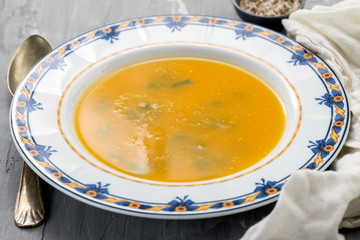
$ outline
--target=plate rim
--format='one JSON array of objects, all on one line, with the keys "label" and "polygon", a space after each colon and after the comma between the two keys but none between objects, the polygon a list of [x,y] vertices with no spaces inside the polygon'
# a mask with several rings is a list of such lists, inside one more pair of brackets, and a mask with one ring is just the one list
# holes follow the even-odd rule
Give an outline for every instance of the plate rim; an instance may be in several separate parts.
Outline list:
[{"label": "plate rim", "polygon": [[[12,115],[15,102],[15,98],[14,96],[10,108],[10,123],[11,133],[13,140],[16,144],[15,145],[23,159],[27,162],[36,173],[44,178],[48,179],[47,182],[51,182],[50,184],[59,190],[76,199],[87,203],[94,206],[109,210],[136,216],[159,218],[183,219],[196,218],[207,218],[209,214],[213,215],[209,217],[228,215],[230,213],[242,212],[244,208],[250,209],[255,208],[260,205],[264,205],[274,201],[278,198],[278,193],[270,198],[265,198],[251,204],[240,206],[234,209],[222,209],[222,211],[216,212],[201,212],[201,214],[165,214],[163,215],[158,213],[140,212],[128,210],[123,208],[119,208],[108,205],[103,205],[102,203],[85,198],[81,195],[65,187],[59,182],[55,181],[38,169],[30,159],[28,159],[16,138],[14,128]],[[186,17],[204,17],[220,19],[231,21],[238,23],[243,23],[258,27],[265,30],[268,30],[273,33],[274,31],[258,25],[239,20],[234,20],[229,18],[208,16],[209,15],[175,15],[171,14],[169,15],[165,15],[149,16],[141,18],[132,18],[128,20],[123,20],[95,28],[77,36],[65,42],[57,47],[51,52],[38,61],[29,71],[22,82],[24,82],[26,77],[47,57],[75,39],[79,38],[94,31],[97,31],[107,26],[111,26],[129,21],[133,21],[141,19],[161,17],[171,17],[175,16]],[[346,140],[346,138],[349,132],[350,118],[350,103],[342,83],[330,66],[320,57],[299,43],[281,33],[275,32],[277,35],[281,35],[288,39],[290,39],[302,47],[308,52],[313,54],[323,62],[327,68],[329,70],[333,73],[341,87],[347,107],[346,124],[339,144],[332,154],[321,166],[318,170],[324,170],[334,159],[340,151]],[[14,95],[18,97],[20,89],[18,88]],[[284,179],[286,179],[291,175],[287,175]],[[283,181],[281,178],[278,182]]]}]

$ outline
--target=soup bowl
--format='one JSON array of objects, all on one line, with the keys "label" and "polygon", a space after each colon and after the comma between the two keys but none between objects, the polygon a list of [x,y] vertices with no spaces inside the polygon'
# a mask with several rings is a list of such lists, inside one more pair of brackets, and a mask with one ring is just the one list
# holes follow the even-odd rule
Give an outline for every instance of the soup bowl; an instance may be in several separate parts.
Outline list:
[{"label": "soup bowl", "polygon": [[[277,69],[255,57],[234,49],[208,44],[203,44],[174,42],[170,44],[166,43],[153,45],[151,44],[122,52],[111,57],[99,61],[90,68],[77,76],[67,87],[63,93],[63,98],[58,106],[59,126],[65,139],[78,155],[87,160],[88,162],[114,174],[118,174],[117,171],[101,163],[95,158],[89,152],[80,141],[74,125],[74,119],[76,115],[75,107],[90,86],[99,81],[104,75],[106,76],[118,69],[126,68],[130,64],[145,62],[150,59],[171,59],[175,56],[176,57],[211,59],[238,66],[240,66],[248,71],[256,73],[257,76],[265,81],[280,97],[284,106],[286,114],[286,125],[280,141],[272,151],[268,154],[259,162],[255,161],[251,168],[246,171],[257,168],[265,163],[270,161],[280,154],[291,142],[293,137],[299,126],[300,116],[300,107],[297,92],[292,87],[292,85]],[[209,80],[208,85],[214,84]],[[196,69],[191,70],[196,72]],[[98,139],[103,141],[103,138]],[[225,176],[227,178],[232,176]]]},{"label": "soup bowl", "polygon": [[[301,169],[324,170],[338,154],[346,138],[349,124],[349,107],[345,91],[334,73],[319,57],[296,42],[278,33],[249,23],[214,17],[185,16],[160,16],[124,21],[96,29],[73,39],[60,46],[40,61],[27,75],[14,95],[10,116],[10,127],[15,142],[23,158],[44,180],[65,193],[88,204],[116,212],[144,217],[181,219],[214,217],[244,211],[275,201],[292,172]],[[217,61],[244,69],[260,79],[280,97],[286,117],[284,131],[278,143],[268,154],[248,167],[228,175],[210,179],[189,181],[159,181],[131,175],[113,168],[101,161],[84,146],[77,133],[75,123],[77,105],[89,88],[113,72],[131,65],[155,59],[174,58],[201,58]]]}]

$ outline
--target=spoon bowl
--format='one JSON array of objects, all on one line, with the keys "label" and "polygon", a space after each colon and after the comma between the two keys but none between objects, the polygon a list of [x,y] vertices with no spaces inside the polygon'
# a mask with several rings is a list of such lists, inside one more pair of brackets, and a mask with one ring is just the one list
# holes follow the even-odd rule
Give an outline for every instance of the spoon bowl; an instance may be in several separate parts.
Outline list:
[{"label": "spoon bowl", "polygon": [[18,47],[10,63],[7,76],[7,81],[9,92],[13,95],[18,85],[22,80],[26,74],[31,68],[38,61],[42,58],[53,49],[49,42],[40,35],[32,35],[24,40],[22,44]]}]

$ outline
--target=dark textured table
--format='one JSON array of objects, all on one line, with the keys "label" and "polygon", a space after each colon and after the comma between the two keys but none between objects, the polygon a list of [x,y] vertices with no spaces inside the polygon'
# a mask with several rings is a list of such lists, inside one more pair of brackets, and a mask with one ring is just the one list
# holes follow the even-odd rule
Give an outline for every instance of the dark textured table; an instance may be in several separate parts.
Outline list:
[{"label": "dark textured table", "polygon": [[[128,19],[153,15],[170,14],[190,14],[211,15],[235,19],[239,19],[234,10],[230,0],[105,0],[101,1],[95,0],[46,0],[0,0],[0,109],[1,113],[0,126],[0,204],[0,239],[4,240],[25,239],[115,239],[220,239],[239,239],[246,231],[250,227],[271,212],[274,204],[246,212],[223,217],[198,220],[157,220],[126,216],[110,212],[92,207],[73,199],[44,183],[43,186],[47,215],[45,223],[34,229],[20,229],[15,226],[13,218],[14,203],[21,171],[22,159],[18,153],[12,141],[9,129],[8,118],[11,96],[8,92],[6,84],[6,74],[8,65],[12,55],[19,44],[28,36],[35,33],[45,36],[55,47],[63,42],[89,30],[106,24]],[[360,229],[342,230],[347,240],[354,239],[360,239]],[[305,8],[311,8],[314,4],[330,5],[340,0],[308,0]]]}]

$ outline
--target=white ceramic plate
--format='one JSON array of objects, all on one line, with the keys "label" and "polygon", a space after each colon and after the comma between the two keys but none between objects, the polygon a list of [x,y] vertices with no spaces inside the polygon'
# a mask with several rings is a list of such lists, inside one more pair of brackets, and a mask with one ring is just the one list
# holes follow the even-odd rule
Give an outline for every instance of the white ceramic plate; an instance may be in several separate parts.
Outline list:
[{"label": "white ceramic plate", "polygon": [[[40,61],[27,75],[16,91],[11,107],[10,122],[13,138],[25,161],[45,180],[56,188],[77,199],[94,206],[121,213],[156,218],[169,218],[178,219],[212,217],[248,210],[276,200],[284,184],[293,171],[303,169],[324,170],[332,161],[340,150],[346,138],[349,126],[349,107],[347,98],[341,83],[329,67],[318,57],[291,39],[270,30],[243,22],[219,18],[200,16],[159,16],[126,21],[106,26],[86,33],[60,46]],[[110,71],[125,65],[143,60],[169,56],[190,56],[212,58],[238,65],[254,73],[266,81],[283,99],[287,113],[287,122],[285,132],[278,146],[265,158],[250,168],[233,175],[213,180],[189,183],[171,183],[151,181],[128,176],[105,166],[90,155],[77,140],[73,125],[74,106],[86,88]]]}]

